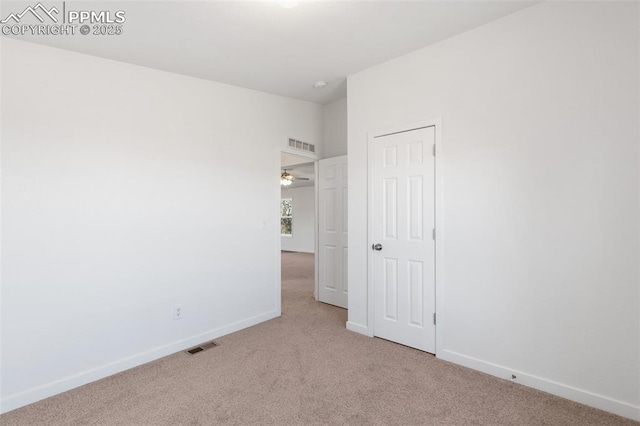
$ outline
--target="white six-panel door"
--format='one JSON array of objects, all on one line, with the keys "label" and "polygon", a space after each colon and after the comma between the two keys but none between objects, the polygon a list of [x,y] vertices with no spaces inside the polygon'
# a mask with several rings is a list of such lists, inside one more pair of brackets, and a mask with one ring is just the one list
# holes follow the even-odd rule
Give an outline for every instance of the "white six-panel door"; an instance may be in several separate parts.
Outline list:
[{"label": "white six-panel door", "polygon": [[435,226],[435,160],[433,154],[435,139],[434,126],[373,138],[372,189],[372,240],[371,255],[373,277],[374,335],[389,340],[429,352],[435,353],[435,243],[433,234]]},{"label": "white six-panel door", "polygon": [[318,205],[319,225],[318,264],[319,268],[318,275],[319,286],[318,291],[318,300],[347,309],[347,295],[348,291],[347,278],[347,156],[341,156],[318,161],[319,168],[318,181],[319,201]]}]

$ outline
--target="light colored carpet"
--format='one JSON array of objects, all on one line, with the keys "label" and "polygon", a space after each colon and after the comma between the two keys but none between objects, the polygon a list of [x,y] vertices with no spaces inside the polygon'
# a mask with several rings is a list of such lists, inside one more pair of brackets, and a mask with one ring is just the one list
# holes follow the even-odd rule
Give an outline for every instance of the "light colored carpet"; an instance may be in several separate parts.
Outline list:
[{"label": "light colored carpet", "polygon": [[519,385],[439,360],[428,354],[386,341],[359,335],[345,330],[346,310],[313,301],[313,255],[283,252],[282,317],[218,339],[220,346],[192,356],[178,353],[0,416],[1,425],[203,425],[226,424],[393,424],[409,425],[430,424],[465,425],[631,425],[637,423]]}]

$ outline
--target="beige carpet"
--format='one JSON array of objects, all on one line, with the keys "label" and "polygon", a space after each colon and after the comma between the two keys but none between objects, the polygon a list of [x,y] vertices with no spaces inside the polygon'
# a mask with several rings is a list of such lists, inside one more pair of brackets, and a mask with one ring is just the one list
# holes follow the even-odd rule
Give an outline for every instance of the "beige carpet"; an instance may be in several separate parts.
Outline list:
[{"label": "beige carpet", "polygon": [[629,425],[637,423],[528,388],[439,360],[428,354],[383,340],[368,338],[345,330],[346,310],[313,301],[313,255],[283,252],[283,316],[279,318],[219,339],[220,346],[192,356],[179,353],[8,413],[0,417],[1,425],[204,425],[227,424],[394,424],[408,425],[429,424],[465,425],[470,424],[497,425]]}]

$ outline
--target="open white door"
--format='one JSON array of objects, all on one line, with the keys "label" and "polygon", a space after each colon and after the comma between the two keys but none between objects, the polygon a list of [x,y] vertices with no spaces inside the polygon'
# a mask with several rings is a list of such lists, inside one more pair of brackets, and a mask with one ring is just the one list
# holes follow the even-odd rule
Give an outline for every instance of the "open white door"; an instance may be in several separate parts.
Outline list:
[{"label": "open white door", "polygon": [[338,306],[346,309],[348,300],[347,271],[347,156],[341,156],[318,161],[318,201],[318,279],[319,283],[318,294],[318,301]]},{"label": "open white door", "polygon": [[374,335],[389,340],[429,352],[435,353],[435,243],[434,239],[435,219],[435,159],[433,155],[435,140],[435,128],[431,126],[373,138],[372,191],[372,243],[370,259],[373,273]]}]

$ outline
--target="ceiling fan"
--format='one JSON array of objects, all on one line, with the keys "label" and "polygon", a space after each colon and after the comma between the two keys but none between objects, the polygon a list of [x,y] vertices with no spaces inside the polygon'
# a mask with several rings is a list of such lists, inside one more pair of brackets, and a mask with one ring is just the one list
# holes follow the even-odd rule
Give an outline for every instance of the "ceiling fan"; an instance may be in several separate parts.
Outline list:
[{"label": "ceiling fan", "polygon": [[287,171],[285,168],[281,174],[281,178],[280,182],[281,186],[290,186],[293,182],[295,180],[309,180],[309,178],[297,177],[294,176]]}]

